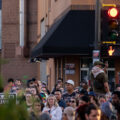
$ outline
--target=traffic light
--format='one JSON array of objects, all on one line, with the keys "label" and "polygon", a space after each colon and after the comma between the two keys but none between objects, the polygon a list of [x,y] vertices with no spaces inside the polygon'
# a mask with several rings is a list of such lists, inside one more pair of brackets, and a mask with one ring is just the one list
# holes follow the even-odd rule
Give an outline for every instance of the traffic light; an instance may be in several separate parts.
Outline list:
[{"label": "traffic light", "polygon": [[101,38],[102,44],[116,44],[120,43],[120,37],[119,39],[120,34],[119,31],[120,27],[119,29],[120,24],[119,21],[120,23],[119,18],[120,20],[119,15],[120,17],[119,13],[120,15],[118,8],[112,7],[113,8],[109,8],[106,10],[102,10],[101,13]]},{"label": "traffic light", "polygon": [[116,57],[120,56],[120,8],[114,7],[110,7],[108,8],[109,7],[102,9],[101,12],[101,57],[111,57],[115,56]]},{"label": "traffic light", "polygon": [[109,36],[110,41],[111,40],[115,40],[117,43],[117,41],[119,34],[119,21],[118,16],[119,12],[118,14],[118,9],[116,8],[112,8],[108,9],[108,15],[110,20],[109,21],[108,23],[109,27],[108,25],[109,29],[109,35],[108,33]]}]

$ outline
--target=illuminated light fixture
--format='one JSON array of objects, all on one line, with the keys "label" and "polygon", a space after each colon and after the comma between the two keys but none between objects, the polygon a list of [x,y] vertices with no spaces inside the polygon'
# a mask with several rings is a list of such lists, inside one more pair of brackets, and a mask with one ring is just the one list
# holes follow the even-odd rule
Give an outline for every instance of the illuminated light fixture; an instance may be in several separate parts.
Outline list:
[{"label": "illuminated light fixture", "polygon": [[115,50],[111,47],[113,46],[109,46],[109,48],[108,52],[109,56],[112,56]]},{"label": "illuminated light fixture", "polygon": [[113,7],[114,8],[110,8],[108,11],[108,14],[109,16],[114,18],[118,16],[118,9]]}]

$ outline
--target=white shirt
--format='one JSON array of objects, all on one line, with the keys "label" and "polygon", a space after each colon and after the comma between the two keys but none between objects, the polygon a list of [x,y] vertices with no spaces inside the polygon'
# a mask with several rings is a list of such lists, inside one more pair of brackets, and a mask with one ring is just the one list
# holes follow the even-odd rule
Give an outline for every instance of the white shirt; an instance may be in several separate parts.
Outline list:
[{"label": "white shirt", "polygon": [[61,107],[57,106],[59,107],[52,106],[52,108],[44,107],[42,112],[49,112],[52,117],[51,120],[61,120],[62,118],[62,111]]}]

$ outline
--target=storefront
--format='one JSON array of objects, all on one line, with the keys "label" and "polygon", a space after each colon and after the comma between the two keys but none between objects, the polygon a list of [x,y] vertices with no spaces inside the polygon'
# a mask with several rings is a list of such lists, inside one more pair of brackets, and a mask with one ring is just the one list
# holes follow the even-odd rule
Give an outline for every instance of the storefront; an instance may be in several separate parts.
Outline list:
[{"label": "storefront", "polygon": [[[80,82],[81,81],[85,81],[89,83],[90,83],[90,78],[89,74],[93,64],[92,63],[92,52],[94,48],[95,25],[95,11],[93,10],[71,10],[63,16],[53,24],[46,34],[40,41],[37,46],[33,49],[31,55],[31,59],[52,59],[52,64],[49,63],[47,66],[48,70],[48,73],[50,84],[53,82],[54,84],[59,79],[57,78],[62,78],[64,83],[67,79],[72,79],[75,81],[75,85],[78,86]],[[112,61],[112,63],[107,59],[103,59],[103,61],[107,61],[109,62],[108,75],[110,84],[115,81],[115,68],[114,61]],[[49,69],[49,65],[50,66],[53,65],[53,67],[50,67],[50,71]],[[55,76],[52,79],[51,76]]]}]

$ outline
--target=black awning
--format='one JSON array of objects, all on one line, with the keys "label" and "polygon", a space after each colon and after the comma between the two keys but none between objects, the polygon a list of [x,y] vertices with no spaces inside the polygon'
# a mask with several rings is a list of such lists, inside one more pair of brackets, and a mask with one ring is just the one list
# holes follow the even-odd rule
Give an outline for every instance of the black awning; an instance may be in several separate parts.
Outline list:
[{"label": "black awning", "polygon": [[40,41],[33,49],[31,53],[31,58],[38,57],[51,57],[69,55],[90,55],[91,49],[93,49],[93,45],[95,33],[95,11],[91,10],[72,10],[62,17],[52,25],[48,32],[46,34]]}]

